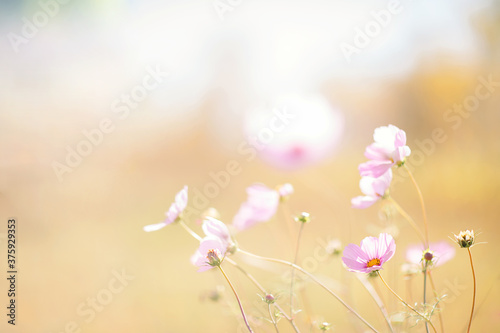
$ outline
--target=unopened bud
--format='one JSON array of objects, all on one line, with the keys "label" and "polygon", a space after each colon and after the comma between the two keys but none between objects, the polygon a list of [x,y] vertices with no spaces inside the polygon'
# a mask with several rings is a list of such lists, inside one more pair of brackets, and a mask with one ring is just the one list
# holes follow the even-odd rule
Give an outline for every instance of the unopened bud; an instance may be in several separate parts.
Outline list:
[{"label": "unopened bud", "polygon": [[306,212],[302,212],[299,216],[294,219],[298,222],[305,223],[309,223],[310,221],[310,214]]}]

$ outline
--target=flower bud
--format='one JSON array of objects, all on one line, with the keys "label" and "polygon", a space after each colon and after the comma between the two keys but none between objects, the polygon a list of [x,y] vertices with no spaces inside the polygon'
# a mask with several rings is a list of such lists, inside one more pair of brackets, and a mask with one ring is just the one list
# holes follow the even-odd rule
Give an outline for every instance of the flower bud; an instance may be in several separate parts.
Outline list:
[{"label": "flower bud", "polygon": [[465,231],[461,231],[458,235],[454,235],[457,242],[461,248],[467,248],[471,247],[474,243],[475,242],[475,238],[474,231],[472,230],[467,230]]},{"label": "flower bud", "polygon": [[324,322],[319,325],[319,329],[322,331],[326,331],[330,329],[331,328],[331,324],[327,322]]},{"label": "flower bud", "polygon": [[220,265],[223,260],[222,255],[220,251],[216,249],[212,249],[207,252],[207,263],[211,266],[220,266]]},{"label": "flower bud", "polygon": [[429,250],[426,250],[424,253],[423,257],[427,262],[431,262],[434,257],[433,253]]},{"label": "flower bud", "polygon": [[302,212],[298,217],[295,217],[295,221],[303,223],[309,223],[310,221],[310,214],[306,212]]},{"label": "flower bud", "polygon": [[271,294],[267,294],[265,297],[265,302],[269,304],[273,304],[275,301],[275,297]]}]

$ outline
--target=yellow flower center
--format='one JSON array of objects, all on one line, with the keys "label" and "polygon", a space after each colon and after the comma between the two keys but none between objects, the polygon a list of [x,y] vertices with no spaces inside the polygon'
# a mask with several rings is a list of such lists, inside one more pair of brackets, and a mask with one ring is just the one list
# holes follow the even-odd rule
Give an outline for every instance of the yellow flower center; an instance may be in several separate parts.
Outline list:
[{"label": "yellow flower center", "polygon": [[379,266],[381,262],[380,263],[380,259],[376,258],[375,259],[371,259],[367,264],[367,267]]}]

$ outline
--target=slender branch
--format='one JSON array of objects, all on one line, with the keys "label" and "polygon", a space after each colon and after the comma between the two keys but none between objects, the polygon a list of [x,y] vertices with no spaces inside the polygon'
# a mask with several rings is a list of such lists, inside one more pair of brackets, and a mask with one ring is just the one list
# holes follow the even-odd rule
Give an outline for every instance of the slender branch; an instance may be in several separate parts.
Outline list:
[{"label": "slender branch", "polygon": [[[294,316],[294,309],[293,305],[294,297],[294,287],[295,273],[295,269],[292,268],[291,277],[290,298],[290,314],[293,318]],[[305,223],[301,222],[296,244],[295,254],[294,257],[293,264],[297,264],[299,249],[301,237],[304,226]]]},{"label": "slender branch", "polygon": [[226,280],[230,286],[235,296],[239,306],[245,323],[249,331],[249,332],[253,333],[253,331],[249,324],[243,308],[238,295],[236,291],[233,286],[228,277],[220,265],[218,266],[217,266],[221,272],[224,276]]},{"label": "slender branch", "polygon": [[467,248],[470,260],[471,267],[473,276],[473,287],[474,285],[473,296],[472,307],[469,321],[467,333],[471,332],[470,331],[474,311],[476,294],[476,278],[473,263],[471,252],[469,247]]},{"label": "slender branch", "polygon": [[394,333],[394,330],[391,324],[389,316],[386,308],[383,302],[375,289],[367,280],[365,276],[362,276],[358,274],[356,274],[357,279],[360,281],[371,296],[380,309],[389,328],[390,332]]},{"label": "slender branch", "polygon": [[[268,293],[260,283],[253,276],[231,259],[227,257],[224,260],[230,263],[246,276],[264,295],[267,295]],[[291,317],[287,315],[283,309],[276,303],[274,303],[275,306],[287,321],[289,321],[293,328],[296,333],[300,333],[300,332],[296,325]]]},{"label": "slender branch", "polygon": [[203,240],[202,239],[200,236],[189,227],[188,228],[187,224],[181,219],[180,218],[178,223],[192,236],[199,241]]},{"label": "slender branch", "polygon": [[[423,271],[424,275],[423,284],[424,282],[423,289],[423,303],[425,307],[427,303],[426,299],[426,295],[427,277],[427,268],[428,264],[427,260],[423,259],[425,260],[424,269]],[[426,321],[425,324],[426,332],[429,333],[428,323]]]},{"label": "slender branch", "polygon": [[424,236],[420,230],[415,222],[409,215],[392,197],[388,196],[387,199],[388,200],[392,203],[393,203],[398,212],[406,219],[413,228],[416,231],[417,235],[423,244],[426,245],[425,237]]},{"label": "slender branch", "polygon": [[429,245],[429,237],[428,226],[427,215],[425,206],[422,193],[412,173],[406,164],[404,164],[404,166],[408,173],[412,182],[414,185],[418,194],[423,215],[425,234],[426,246],[428,249]]},{"label": "slender branch", "polygon": [[[436,304],[437,311],[440,324],[440,329],[442,333],[446,332],[445,331],[444,328],[444,324],[439,303],[439,299],[438,302]],[[432,272],[433,271],[429,270],[427,272],[432,289],[435,297],[438,298],[439,296],[432,277]]]},{"label": "slender branch", "polygon": [[420,317],[424,319],[425,321],[429,323],[435,333],[437,333],[437,331],[433,324],[432,323],[427,317],[420,313],[403,300],[386,282],[381,275],[379,271],[377,271],[378,276],[379,276],[383,283],[391,292],[394,295],[407,307],[414,312]]},{"label": "slender branch", "polygon": [[271,305],[272,304],[268,303],[268,311],[272,322],[274,326],[277,333],[279,333],[279,331],[278,327],[271,310]]},{"label": "slender branch", "polygon": [[299,266],[290,262],[284,260],[266,257],[259,256],[249,252],[239,249],[238,251],[249,256],[262,260],[271,262],[278,263],[292,267],[306,275],[312,280],[324,289],[338,300],[344,307],[350,311],[367,326],[374,332],[379,332],[372,326],[362,317],[353,309],[347,304],[336,294],[321,282],[313,275]]}]

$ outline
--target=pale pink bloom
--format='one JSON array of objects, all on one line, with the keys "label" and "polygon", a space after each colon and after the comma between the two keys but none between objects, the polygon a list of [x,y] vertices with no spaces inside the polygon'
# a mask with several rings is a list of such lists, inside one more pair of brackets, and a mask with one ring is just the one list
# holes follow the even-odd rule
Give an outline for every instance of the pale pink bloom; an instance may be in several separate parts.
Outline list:
[{"label": "pale pink bloom", "polygon": [[427,249],[421,244],[408,246],[406,253],[406,259],[411,263],[416,264],[420,264],[423,260],[425,253],[430,252],[432,255],[431,262],[434,267],[442,265],[453,258],[455,255],[455,247],[452,246],[445,241],[441,241],[429,244],[429,249]]},{"label": "pale pink bloom", "polygon": [[392,236],[386,233],[381,233],[378,238],[374,237],[367,237],[363,239],[360,246],[353,244],[348,244],[344,250],[342,260],[349,271],[363,273],[370,273],[370,272],[382,269],[382,265],[393,257],[396,247],[395,241]]},{"label": "pale pink bloom", "polygon": [[406,144],[406,134],[404,131],[393,125],[387,125],[375,129],[373,137],[375,142],[368,146],[365,151],[365,157],[369,159],[369,161],[359,165],[359,169],[361,176],[379,177],[393,166],[402,163],[411,152],[410,148]]},{"label": "pale pink bloom", "polygon": [[238,230],[244,230],[260,222],[265,222],[275,215],[280,201],[281,196],[280,193],[286,194],[290,195],[293,191],[293,187],[289,184],[282,185],[278,190],[271,189],[262,184],[255,184],[247,188],[247,195],[248,193],[247,201],[242,204],[239,210],[233,219],[233,226]]},{"label": "pale pink bloom", "polygon": [[392,170],[388,169],[384,174],[377,178],[368,176],[362,177],[359,184],[362,193],[366,195],[362,196],[357,196],[351,200],[352,207],[360,209],[366,208],[372,205],[383,197],[388,189],[392,180]]},{"label": "pale pink bloom", "polygon": [[295,170],[316,164],[332,156],[337,149],[341,141],[344,128],[344,116],[338,109],[332,106],[330,101],[322,95],[317,93],[308,93],[304,94],[285,94],[276,96],[270,100],[268,106],[250,109],[245,118],[245,129],[249,143],[257,152],[259,157],[265,162],[276,168],[288,170]]},{"label": "pale pink bloom", "polygon": [[293,185],[290,184],[290,183],[286,183],[278,187],[278,192],[281,197],[287,197],[294,193],[294,190]]},{"label": "pale pink bloom", "polygon": [[230,233],[228,227],[222,222],[212,217],[207,216],[204,221],[202,228],[206,236],[210,236],[218,238],[225,243],[229,243],[231,239]]},{"label": "pale pink bloom", "polygon": [[148,225],[142,228],[147,232],[155,231],[160,229],[174,222],[178,219],[180,215],[185,209],[187,205],[188,199],[188,187],[184,185],[184,188],[180,191],[179,191],[175,197],[175,201],[171,205],[168,211],[165,213],[166,217],[162,222],[156,224]]},{"label": "pale pink bloom", "polygon": [[191,263],[194,265],[199,267],[198,272],[202,272],[212,268],[219,265],[223,260],[227,251],[227,244],[223,242],[220,238],[212,236],[207,236],[201,240],[199,248],[191,258]]}]

